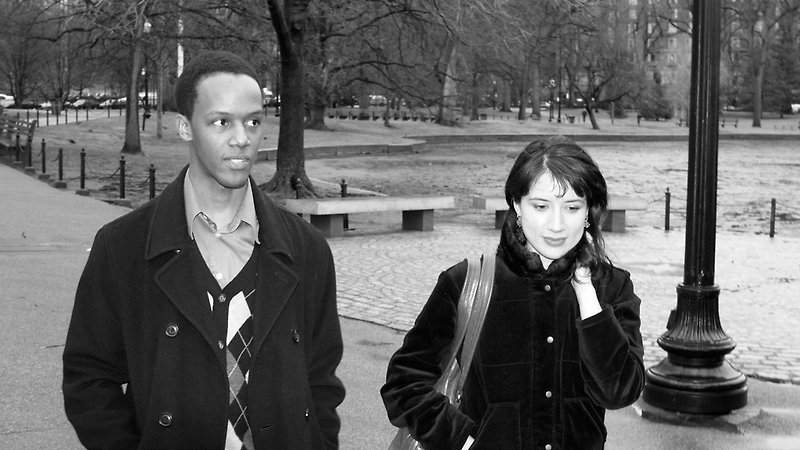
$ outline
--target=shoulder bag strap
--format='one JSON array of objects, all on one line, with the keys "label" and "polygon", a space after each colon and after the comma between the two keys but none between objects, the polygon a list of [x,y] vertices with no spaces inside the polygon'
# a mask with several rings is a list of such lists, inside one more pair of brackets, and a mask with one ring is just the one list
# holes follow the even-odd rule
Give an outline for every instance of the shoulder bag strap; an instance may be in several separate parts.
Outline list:
[{"label": "shoulder bag strap", "polygon": [[483,256],[479,282],[474,302],[470,316],[464,340],[464,345],[461,356],[461,367],[460,376],[456,379],[457,385],[457,403],[459,403],[462,388],[470,367],[487,311],[493,288],[495,272],[495,254],[489,254]]},{"label": "shoulder bag strap", "polygon": [[435,384],[435,389],[444,394],[450,399],[451,403],[455,401],[458,389],[457,376],[459,369],[457,358],[459,350],[462,346],[468,326],[470,316],[478,288],[480,272],[480,262],[474,258],[468,258],[467,271],[464,284],[461,291],[457,307],[457,322],[455,334],[448,350],[446,363],[442,374]]}]

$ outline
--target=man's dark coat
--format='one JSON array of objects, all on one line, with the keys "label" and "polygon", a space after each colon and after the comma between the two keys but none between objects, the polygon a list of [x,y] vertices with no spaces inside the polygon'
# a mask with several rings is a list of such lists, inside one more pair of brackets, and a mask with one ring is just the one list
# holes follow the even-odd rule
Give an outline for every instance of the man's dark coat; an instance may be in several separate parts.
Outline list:
[{"label": "man's dark coat", "polygon": [[[130,449],[224,449],[229,397],[226,369],[226,349],[221,349],[204,287],[194,278],[189,260],[193,244],[187,231],[183,194],[185,170],[156,200],[104,226],[97,235],[80,281],[65,348],[63,388],[66,412],[82,443],[89,448]],[[258,266],[252,359],[249,380],[249,418],[256,449],[310,449],[337,448],[340,422],[335,409],[344,399],[344,387],[334,373],[342,354],[341,332],[336,307],[335,271],[330,250],[322,236],[299,218],[275,206],[250,180],[259,224]]]}]

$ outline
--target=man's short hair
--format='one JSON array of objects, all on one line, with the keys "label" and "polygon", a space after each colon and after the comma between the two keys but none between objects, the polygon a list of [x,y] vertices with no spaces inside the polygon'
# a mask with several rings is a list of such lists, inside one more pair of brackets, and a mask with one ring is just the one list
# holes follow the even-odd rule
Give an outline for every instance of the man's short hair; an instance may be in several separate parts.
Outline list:
[{"label": "man's short hair", "polygon": [[178,112],[186,117],[191,118],[196,100],[198,95],[197,86],[203,78],[212,74],[221,73],[227,73],[237,75],[245,75],[254,79],[258,84],[260,91],[262,87],[257,71],[248,62],[241,57],[229,51],[207,51],[195,56],[185,67],[176,84],[174,96]]}]

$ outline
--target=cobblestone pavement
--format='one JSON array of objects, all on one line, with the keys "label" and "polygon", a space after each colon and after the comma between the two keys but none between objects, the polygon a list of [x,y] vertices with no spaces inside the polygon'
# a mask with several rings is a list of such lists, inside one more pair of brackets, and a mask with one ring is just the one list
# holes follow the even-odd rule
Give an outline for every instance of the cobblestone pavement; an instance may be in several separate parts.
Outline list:
[{"label": "cobblestone pavement", "polygon": [[[719,310],[723,329],[738,345],[726,359],[748,376],[767,381],[800,384],[800,327],[795,326],[800,315],[800,238],[771,238],[762,235],[740,234],[718,234],[715,281],[720,287]],[[369,227],[329,240],[336,261],[339,292],[339,311],[342,316],[367,321],[400,330],[409,329],[428,297],[440,272],[467,256],[495,250],[500,232],[491,227],[493,217],[487,213],[485,226],[443,221],[437,223],[433,232],[401,232],[398,227]],[[685,237],[683,231],[664,231],[660,229],[630,226],[625,234],[606,234],[606,243],[613,263],[631,272],[636,292],[642,300],[642,332],[645,345],[645,366],[650,367],[668,355],[657,344],[657,339],[664,331],[669,313],[677,304],[676,285],[682,281]]]}]

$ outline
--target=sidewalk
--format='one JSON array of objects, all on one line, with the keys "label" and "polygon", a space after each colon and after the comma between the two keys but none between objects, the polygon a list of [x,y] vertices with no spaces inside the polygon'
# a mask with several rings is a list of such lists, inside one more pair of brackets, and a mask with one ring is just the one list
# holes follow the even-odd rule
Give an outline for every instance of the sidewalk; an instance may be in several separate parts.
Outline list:
[{"label": "sidewalk", "polygon": [[[96,230],[103,224],[129,210],[68,192],[63,192],[0,163],[0,267],[6,309],[0,319],[0,335],[5,343],[0,360],[3,376],[0,393],[0,449],[68,449],[80,447],[64,415],[60,390],[61,354],[77,281]],[[720,233],[717,238],[717,281],[721,288],[720,315],[724,329],[739,345],[727,359],[749,376],[750,401],[745,408],[701,426],[669,424],[642,419],[642,405],[608,413],[609,449],[779,449],[800,448],[800,331],[793,325],[800,312],[800,280],[797,275],[800,239]],[[349,394],[340,410],[343,420],[342,449],[384,449],[394,432],[386,417],[378,394],[387,361],[429,294],[439,271],[468,255],[494,249],[499,235],[492,227],[491,213],[487,213],[484,226],[439,220],[431,233],[405,232],[367,224],[344,237],[330,240],[337,266],[339,299],[346,349],[340,372]],[[647,367],[666,356],[655,343],[676,300],[675,287],[682,275],[683,233],[633,227],[625,235],[607,235],[607,243],[617,264],[631,271],[638,295],[643,298],[642,329],[646,342]]]}]

